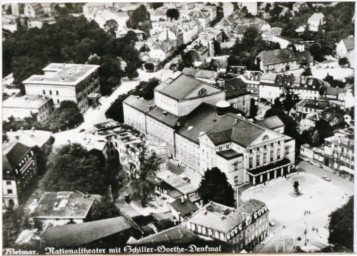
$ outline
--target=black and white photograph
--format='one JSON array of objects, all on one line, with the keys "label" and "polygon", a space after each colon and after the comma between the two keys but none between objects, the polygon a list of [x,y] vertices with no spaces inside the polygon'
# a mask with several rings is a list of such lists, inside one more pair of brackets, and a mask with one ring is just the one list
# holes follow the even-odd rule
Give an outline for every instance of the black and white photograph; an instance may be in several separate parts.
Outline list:
[{"label": "black and white photograph", "polygon": [[255,254],[326,253],[352,254],[356,250],[354,214],[355,126],[355,71],[355,1],[328,1],[200,2],[89,2],[21,1],[1,2],[2,127],[2,255],[109,255],[132,254],[194,254],[251,253]]}]

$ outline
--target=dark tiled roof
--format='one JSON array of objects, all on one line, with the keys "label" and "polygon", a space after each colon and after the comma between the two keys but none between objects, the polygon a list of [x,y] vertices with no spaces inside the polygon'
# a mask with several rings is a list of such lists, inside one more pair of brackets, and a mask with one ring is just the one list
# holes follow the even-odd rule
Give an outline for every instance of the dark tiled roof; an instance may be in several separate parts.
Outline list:
[{"label": "dark tiled roof", "polygon": [[233,127],[232,134],[232,141],[233,141],[240,145],[244,147],[248,146],[261,135],[265,132],[265,129],[247,121],[242,120],[238,120],[237,124]]},{"label": "dark tiled roof", "polygon": [[260,58],[264,65],[269,65],[282,63],[291,62],[296,60],[298,63],[311,62],[313,61],[313,58],[309,51],[297,52],[293,52],[293,50],[289,49],[275,49],[277,50],[263,51],[256,57]]},{"label": "dark tiled roof", "polygon": [[198,207],[193,202],[189,200],[184,200],[183,203],[180,197],[173,202],[172,201],[171,206],[178,212],[179,212],[182,217],[183,217],[192,213],[198,210]]},{"label": "dark tiled roof", "polygon": [[257,122],[257,124],[270,129],[274,129],[276,128],[283,127],[284,125],[284,124],[278,116],[271,116],[273,117],[264,118],[266,119]]},{"label": "dark tiled roof", "polygon": [[70,247],[74,247],[87,244],[95,241],[124,231],[133,228],[133,225],[123,217],[115,217],[117,218],[112,218],[95,221],[88,222],[77,224],[68,224],[63,226],[49,227],[43,235],[42,237],[47,245],[50,246],[67,248]]},{"label": "dark tiled roof", "polygon": [[349,51],[354,49],[354,43],[355,39],[352,37],[350,38],[343,39],[343,41],[345,45],[347,50]]},{"label": "dark tiled roof", "polygon": [[237,152],[231,149],[223,151],[220,151],[216,153],[224,158],[229,160],[240,156],[243,156],[243,154]]},{"label": "dark tiled roof", "polygon": [[295,56],[293,51],[290,49],[275,49],[277,50],[263,51],[256,57],[259,57],[263,63],[265,65],[269,65],[287,62],[291,62],[295,60]]},{"label": "dark tiled roof", "polygon": [[175,128],[179,119],[180,118],[167,112],[155,106],[153,109],[148,112],[148,116],[149,116],[173,128]]},{"label": "dark tiled roof", "polygon": [[183,74],[194,77],[198,71],[197,69],[196,69],[185,67],[182,71]]},{"label": "dark tiled roof", "polygon": [[8,161],[7,166],[9,168],[8,163],[10,164],[12,168],[15,168],[25,157],[31,150],[31,148],[26,146],[19,142],[16,142],[12,147],[7,150],[6,149],[5,155]]},{"label": "dark tiled roof", "polygon": [[250,94],[251,93],[247,91],[247,84],[243,82],[240,78],[232,78],[234,79],[227,80],[226,79],[224,88],[226,92],[226,99],[230,99],[248,94]]},{"label": "dark tiled roof", "polygon": [[254,199],[249,199],[251,200],[246,201],[242,204],[240,208],[243,212],[247,213],[252,214],[256,212],[260,209],[266,205],[262,202],[258,200]]},{"label": "dark tiled roof", "polygon": [[232,128],[235,122],[235,118],[229,115],[219,116],[216,115],[217,110],[214,106],[203,103],[205,104],[202,104],[187,116],[183,125],[179,128],[178,133],[179,134],[197,143],[198,143],[198,137],[201,132],[207,132],[212,133],[226,130]]},{"label": "dark tiled roof", "polygon": [[150,109],[150,105],[153,104],[153,101],[147,101],[136,96],[132,95],[131,95],[125,99],[124,102],[126,104],[144,113],[147,113]]},{"label": "dark tiled roof", "polygon": [[143,244],[181,244],[191,242],[196,242],[201,239],[199,236],[189,231],[184,228],[177,226],[163,231],[135,241],[132,241],[131,244],[138,244],[136,245]]},{"label": "dark tiled roof", "polygon": [[187,75],[181,74],[174,80],[169,84],[163,83],[157,87],[155,89],[160,92],[177,100],[181,100],[183,99],[198,86],[203,83]]},{"label": "dark tiled roof", "polygon": [[298,63],[312,62],[313,60],[313,58],[310,52],[311,51],[306,50],[305,51],[299,52],[295,52],[296,59]]}]

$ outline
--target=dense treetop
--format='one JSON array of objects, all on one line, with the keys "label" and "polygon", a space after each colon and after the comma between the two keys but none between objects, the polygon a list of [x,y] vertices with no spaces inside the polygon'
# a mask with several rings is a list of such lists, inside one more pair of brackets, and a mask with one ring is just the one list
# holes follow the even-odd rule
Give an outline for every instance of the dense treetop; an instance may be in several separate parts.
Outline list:
[{"label": "dense treetop", "polygon": [[[101,69],[98,71],[101,78],[101,83],[104,89],[102,93],[106,94],[110,93],[111,88],[120,83],[120,78],[124,73],[119,63],[117,57],[121,57],[127,64],[125,71],[125,75],[132,77],[140,63],[139,54],[134,48],[135,38],[131,35],[121,38],[115,38],[109,29],[108,34],[94,21],[88,22],[84,16],[76,17],[64,15],[56,18],[56,23],[52,24],[44,24],[41,29],[37,28],[28,29],[20,28],[8,37],[3,43],[3,75],[5,76],[13,71],[14,74],[15,84],[21,88],[21,82],[34,74],[41,74],[44,67],[51,62],[80,63],[86,63],[90,55],[97,54],[100,58]],[[117,67],[107,70],[107,66],[112,66]]]}]

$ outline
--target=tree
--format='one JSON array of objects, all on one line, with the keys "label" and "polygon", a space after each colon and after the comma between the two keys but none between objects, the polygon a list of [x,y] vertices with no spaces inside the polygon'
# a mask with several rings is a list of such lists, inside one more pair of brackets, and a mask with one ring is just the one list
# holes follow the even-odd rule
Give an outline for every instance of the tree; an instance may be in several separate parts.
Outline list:
[{"label": "tree", "polygon": [[81,113],[76,103],[72,101],[62,101],[60,104],[59,108],[58,108],[52,113],[51,114],[49,118],[44,124],[49,130],[54,131],[69,129],[76,127],[84,121],[83,115]]},{"label": "tree", "polygon": [[105,183],[105,167],[99,157],[85,149],[82,145],[74,143],[75,144],[68,144],[58,149],[50,155],[48,162],[48,170],[41,182],[41,187],[47,191],[73,191],[78,190],[84,193],[103,194],[107,191],[107,186]]},{"label": "tree", "polygon": [[206,202],[212,201],[229,206],[234,206],[234,193],[233,189],[227,180],[225,173],[221,172],[221,170],[216,167],[212,168],[213,169],[208,169],[205,173],[203,177],[200,185],[198,189],[198,193],[205,204]]},{"label": "tree", "polygon": [[347,58],[345,57],[344,57],[340,59],[339,60],[338,62],[340,66],[344,66],[349,65],[349,62]]},{"label": "tree", "polygon": [[329,231],[329,237],[328,241],[332,244],[340,244],[352,250],[353,250],[354,228],[353,230],[354,224],[354,198],[350,197],[349,201],[342,207],[336,210],[330,214]]},{"label": "tree", "polygon": [[166,16],[172,20],[174,19],[177,20],[179,19],[180,14],[178,10],[174,8],[170,9],[168,9],[166,13]]},{"label": "tree", "polygon": [[221,53],[222,53],[220,44],[217,40],[213,40],[214,51],[214,55],[217,56],[221,55]]},{"label": "tree", "polygon": [[140,5],[137,9],[134,10],[129,19],[127,22],[127,26],[130,28],[136,29],[140,29],[146,32],[149,32],[150,28],[151,28],[150,15],[145,6],[144,5]]},{"label": "tree", "polygon": [[107,110],[105,113],[106,118],[110,118],[120,123],[123,123],[124,121],[123,105],[123,101],[130,95],[128,94],[121,94],[123,95],[119,95],[118,97]]},{"label": "tree", "polygon": [[116,32],[118,28],[118,24],[117,21],[116,21],[112,19],[105,21],[104,27],[105,31],[109,33],[114,36],[115,36]]},{"label": "tree", "polygon": [[14,209],[7,209],[3,214],[2,226],[3,228],[3,247],[10,247],[15,246],[15,242],[18,236],[22,229],[30,228],[30,226],[28,222],[28,215],[20,205],[18,208]]},{"label": "tree", "polygon": [[311,68],[309,66],[308,68],[304,70],[304,72],[300,75],[305,76],[312,76]]},{"label": "tree", "polygon": [[154,153],[149,153],[144,145],[140,151],[139,160],[139,164],[138,173],[132,179],[131,184],[134,190],[133,195],[134,199],[139,200],[144,207],[147,204],[151,198],[155,190],[156,183],[155,178],[155,173],[159,170],[159,166],[162,160]]},{"label": "tree", "polygon": [[117,217],[120,216],[120,212],[113,202],[111,202],[103,200],[100,201],[96,200],[93,204],[88,214],[87,221],[92,221],[104,219]]}]

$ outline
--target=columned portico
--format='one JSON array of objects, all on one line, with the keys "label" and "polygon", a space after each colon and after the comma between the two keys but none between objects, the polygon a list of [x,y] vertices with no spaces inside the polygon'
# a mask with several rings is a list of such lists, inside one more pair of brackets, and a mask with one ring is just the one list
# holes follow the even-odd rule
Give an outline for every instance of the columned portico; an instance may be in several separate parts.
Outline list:
[{"label": "columned portico", "polygon": [[248,174],[250,182],[254,185],[256,185],[270,180],[273,176],[275,180],[278,177],[286,175],[286,174],[291,172],[291,167],[293,164],[287,159],[283,159],[283,160],[253,169],[248,170],[247,174]]}]

